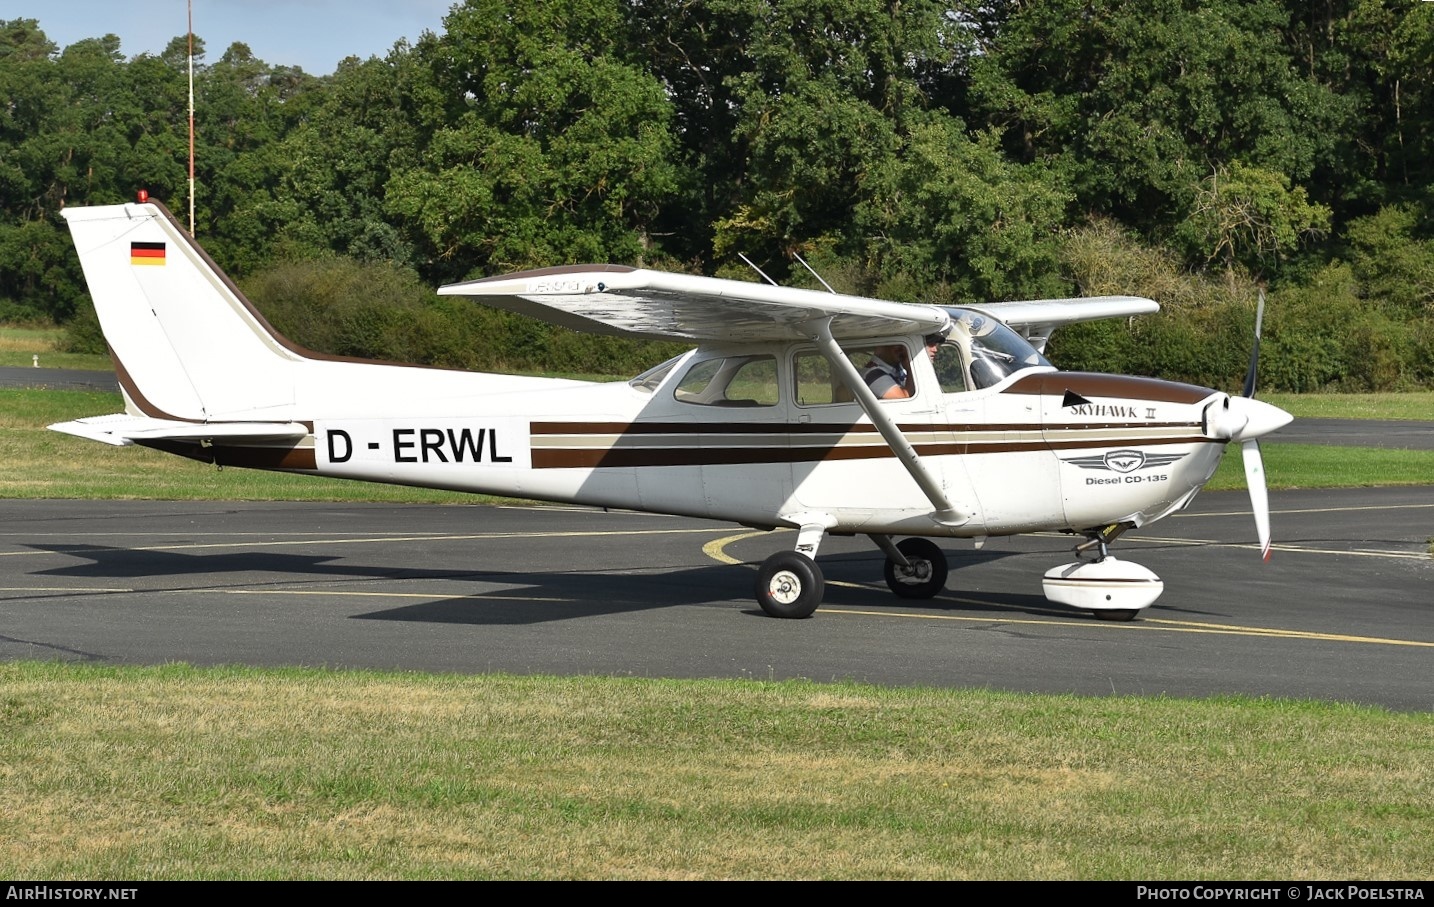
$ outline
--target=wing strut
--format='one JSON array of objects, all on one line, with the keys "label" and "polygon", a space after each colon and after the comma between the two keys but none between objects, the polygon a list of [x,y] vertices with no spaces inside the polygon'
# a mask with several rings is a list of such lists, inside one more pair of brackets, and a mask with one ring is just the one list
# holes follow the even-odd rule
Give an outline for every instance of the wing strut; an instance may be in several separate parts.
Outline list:
[{"label": "wing strut", "polygon": [[827,317],[809,324],[812,329],[812,338],[835,372],[839,375],[874,425],[935,508],[933,519],[942,525],[955,526],[967,522],[972,514],[956,509],[947,498],[940,484],[919,459],[918,454],[843,352],[831,333],[830,326],[831,318]]}]

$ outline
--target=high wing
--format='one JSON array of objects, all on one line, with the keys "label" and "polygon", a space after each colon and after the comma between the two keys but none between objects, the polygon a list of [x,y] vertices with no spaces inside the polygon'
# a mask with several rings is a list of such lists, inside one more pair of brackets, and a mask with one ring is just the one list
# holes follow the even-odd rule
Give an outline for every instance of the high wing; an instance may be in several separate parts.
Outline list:
[{"label": "high wing", "polygon": [[1051,333],[1058,327],[1086,321],[1154,313],[1159,310],[1159,304],[1148,298],[1129,296],[1101,296],[972,304],[966,307],[981,311],[998,319],[1018,332],[1042,353]]},{"label": "high wing", "polygon": [[[838,340],[858,340],[901,333],[932,333],[946,329],[949,315],[940,306],[899,302],[806,289],[609,265],[578,265],[528,271],[447,285],[438,294],[480,297],[483,303],[584,332],[700,342],[776,341],[811,338],[814,323],[830,317],[831,336]],[[1151,313],[1160,307],[1152,300],[1128,295],[986,303],[968,306],[989,314],[1021,333],[1040,350],[1055,327],[1083,321]]]},{"label": "high wing", "polygon": [[439,289],[438,294],[480,297],[486,304],[589,333],[628,335],[652,339],[709,342],[783,341],[812,338],[817,323],[830,318],[830,335],[839,340],[857,340],[897,334],[932,333],[946,329],[950,318],[939,306],[905,303],[758,283],[607,265],[582,265],[535,270],[448,285]]}]

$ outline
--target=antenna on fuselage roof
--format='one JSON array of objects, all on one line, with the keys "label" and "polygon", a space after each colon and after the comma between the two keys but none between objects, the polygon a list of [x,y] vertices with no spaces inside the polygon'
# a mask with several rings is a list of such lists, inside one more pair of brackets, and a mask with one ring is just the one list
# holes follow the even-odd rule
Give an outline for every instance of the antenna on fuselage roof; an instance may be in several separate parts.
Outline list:
[{"label": "antenna on fuselage roof", "polygon": [[793,254],[797,261],[804,267],[831,293],[835,295],[836,291],[825,281],[815,269],[810,266],[800,254],[794,252]]},{"label": "antenna on fuselage roof", "polygon": [[750,260],[745,254],[738,252],[738,256],[771,285],[776,286],[780,285],[767,275]]}]

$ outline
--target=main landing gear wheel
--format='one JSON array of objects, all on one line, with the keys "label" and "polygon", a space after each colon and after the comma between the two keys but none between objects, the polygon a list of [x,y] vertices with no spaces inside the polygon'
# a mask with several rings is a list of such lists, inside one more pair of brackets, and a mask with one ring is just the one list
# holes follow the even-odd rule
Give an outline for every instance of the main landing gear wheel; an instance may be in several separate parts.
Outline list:
[{"label": "main landing gear wheel", "polygon": [[758,571],[756,583],[756,598],[765,613],[775,618],[798,619],[810,617],[820,604],[824,589],[824,579],[820,568],[809,558],[795,551],[781,551],[769,556]]},{"label": "main landing gear wheel", "polygon": [[944,588],[948,574],[948,565],[944,552],[928,538],[912,537],[899,542],[896,547],[910,564],[903,568],[890,558],[885,561],[884,574],[887,585],[897,597],[911,599],[930,599]]}]

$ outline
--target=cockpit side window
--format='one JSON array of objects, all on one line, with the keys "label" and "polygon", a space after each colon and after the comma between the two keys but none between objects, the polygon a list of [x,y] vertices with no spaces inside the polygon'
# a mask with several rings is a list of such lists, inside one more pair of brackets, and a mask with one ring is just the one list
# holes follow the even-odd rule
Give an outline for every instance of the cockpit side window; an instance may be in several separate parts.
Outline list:
[{"label": "cockpit side window", "polygon": [[776,358],[770,355],[756,355],[708,359],[695,363],[680,380],[675,391],[675,398],[680,402],[699,405],[733,407],[775,406],[779,399]]},{"label": "cockpit side window", "polygon": [[[899,388],[904,392],[891,395],[891,399],[910,397],[915,389],[910,366],[910,353],[903,343],[890,343],[846,348],[842,351],[856,371],[880,399],[892,388]],[[840,375],[834,373],[827,359],[814,349],[798,352],[794,360],[794,396],[799,406],[816,406],[854,402],[854,397]]]},{"label": "cockpit side window", "polygon": [[941,389],[943,393],[961,393],[969,390],[964,361],[961,356],[959,343],[948,338],[938,349],[933,363]]},{"label": "cockpit side window", "polygon": [[797,403],[802,406],[821,405],[851,401],[852,397],[838,377],[832,374],[829,362],[819,353],[810,350],[798,353],[794,360],[794,396]]}]

